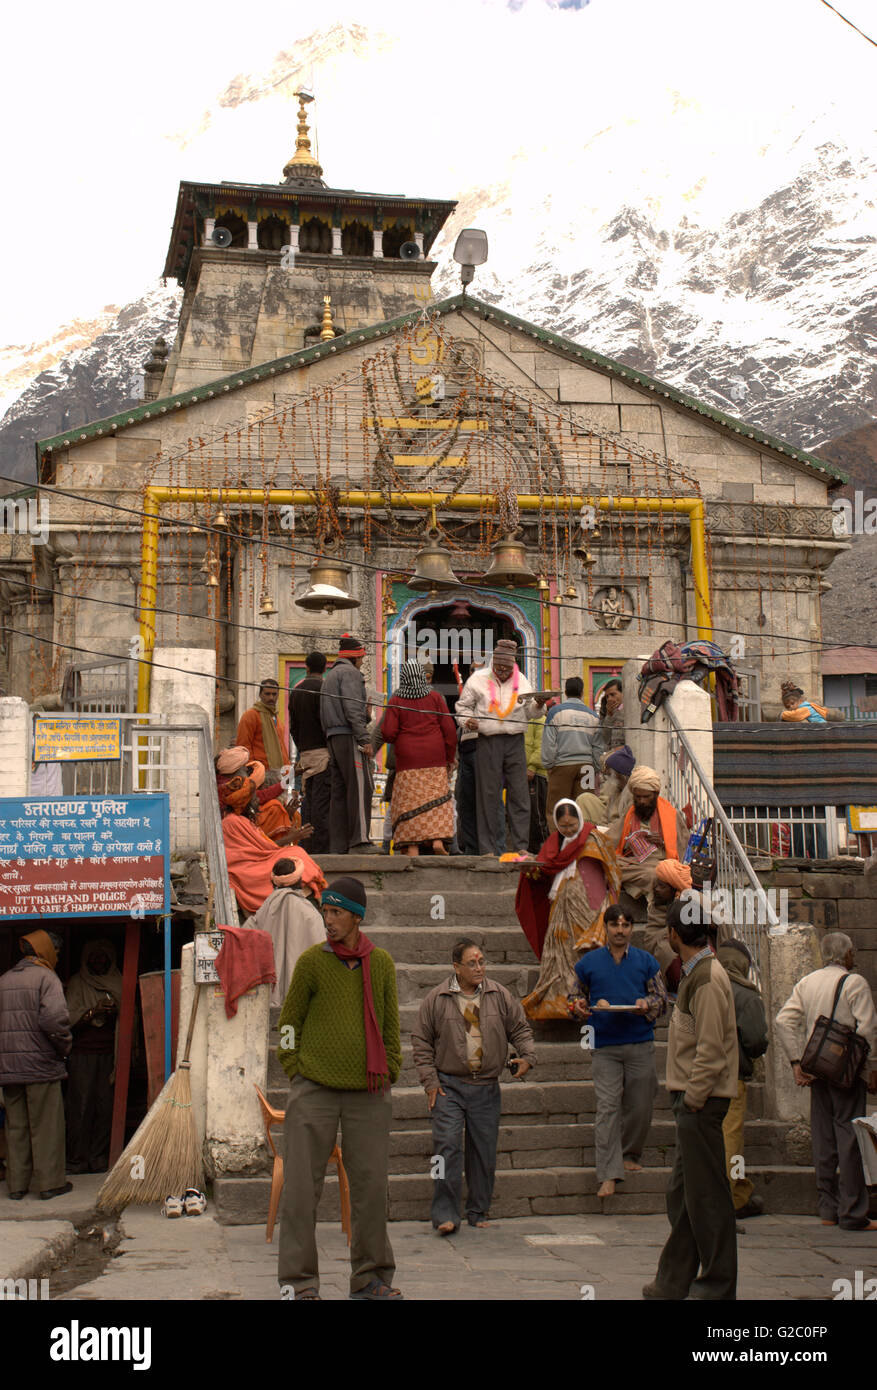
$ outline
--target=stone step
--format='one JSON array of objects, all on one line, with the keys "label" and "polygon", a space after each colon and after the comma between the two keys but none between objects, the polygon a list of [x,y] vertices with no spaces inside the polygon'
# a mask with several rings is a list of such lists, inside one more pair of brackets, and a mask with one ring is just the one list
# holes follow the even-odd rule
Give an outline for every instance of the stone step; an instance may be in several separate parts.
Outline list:
[{"label": "stone step", "polygon": [[[577,1041],[567,1042],[543,1043],[537,1044],[537,1067],[532,1075],[538,1072],[538,1081],[577,1081],[590,1079],[592,1054]],[[403,1067],[396,1084],[400,1086],[415,1086],[420,1082],[414,1063],[410,1042],[403,1042]],[[270,1087],[282,1087],[286,1085],[287,1078],[276,1054],[276,1043],[271,1043],[268,1059],[268,1083]],[[657,1040],[655,1048],[655,1063],[659,1081],[664,1080],[667,1046],[666,1040]]]},{"label": "stone step", "polygon": [[[593,1167],[595,1162],[595,1123],[577,1124],[500,1125],[497,1147],[498,1169],[567,1166]],[[746,1120],[744,1145],[747,1167],[787,1163],[789,1158],[785,1141],[787,1126],[779,1122],[767,1120]],[[428,1128],[392,1132],[389,1170],[395,1174],[428,1171],[433,1149],[432,1131]],[[663,1167],[673,1162],[676,1138],[674,1121],[668,1118],[653,1122],[641,1160],[645,1168]]]},{"label": "stone step", "polygon": [[476,893],[456,886],[438,891],[393,886],[369,895],[364,929],[369,936],[373,928],[397,925],[401,927],[428,928],[444,925],[446,932],[455,937],[468,934],[484,925],[513,924],[523,940],[523,934],[514,911],[514,894],[498,891]]},{"label": "stone step", "polygon": [[[597,1176],[591,1167],[568,1167],[499,1169],[491,1214],[496,1217],[598,1213],[611,1214],[649,1214],[665,1212],[665,1193],[671,1171],[669,1166],[652,1168],[638,1174],[630,1174],[613,1198],[597,1199]],[[814,1169],[769,1163],[750,1167],[747,1172],[769,1212],[780,1214],[817,1214]],[[223,1225],[264,1224],[267,1218],[270,1175],[250,1177],[218,1178],[214,1183],[214,1214]],[[426,1174],[390,1174],[388,1189],[389,1220],[428,1220],[433,1180]],[[318,1220],[340,1220],[337,1183],[333,1169],[326,1179],[323,1196],[318,1209]]]},{"label": "stone step", "polygon": [[[514,1116],[514,1123],[529,1124],[563,1124],[592,1122],[596,1110],[594,1086],[590,1080],[536,1082],[528,1079],[523,1082],[501,1082],[502,1112],[505,1117]],[[419,1085],[393,1087],[393,1131],[424,1128],[427,1117],[425,1093]],[[748,1114],[753,1118],[764,1118],[764,1088],[762,1083],[750,1082],[747,1086]],[[655,1101],[655,1110],[662,1119],[670,1119],[671,1103],[669,1095],[663,1086],[659,1086]],[[285,1084],[269,1090],[268,1100],[278,1109],[285,1109],[289,1087]]]},{"label": "stone step", "polygon": [[315,858],[329,882],[342,875],[352,875],[360,879],[368,894],[405,887],[438,892],[449,888],[479,893],[493,893],[507,889],[514,895],[521,872],[516,865],[502,864],[491,856],[419,856],[413,859],[406,856],[363,855],[355,856],[320,855]]},{"label": "stone step", "polygon": [[411,964],[433,964],[440,962],[448,975],[452,972],[451,956],[453,945],[461,936],[472,935],[487,958],[489,973],[499,963],[536,966],[536,957],[512,913],[512,924],[494,925],[491,918],[487,925],[481,921],[479,903],[477,923],[463,930],[458,923],[443,924],[431,921],[418,925],[399,925],[395,922],[375,926],[369,919],[366,933],[376,946],[388,951],[399,969]]}]

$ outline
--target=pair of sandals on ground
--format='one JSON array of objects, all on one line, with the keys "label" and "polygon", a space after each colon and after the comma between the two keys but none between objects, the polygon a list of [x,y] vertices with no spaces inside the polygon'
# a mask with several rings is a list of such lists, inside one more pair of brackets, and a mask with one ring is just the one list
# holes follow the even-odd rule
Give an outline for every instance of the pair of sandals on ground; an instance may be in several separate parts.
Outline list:
[{"label": "pair of sandals on ground", "polygon": [[167,1196],[162,1208],[162,1214],[171,1219],[180,1217],[184,1215],[195,1216],[203,1214],[206,1209],[207,1203],[206,1195],[196,1189],[190,1188],[180,1197],[172,1195]]}]

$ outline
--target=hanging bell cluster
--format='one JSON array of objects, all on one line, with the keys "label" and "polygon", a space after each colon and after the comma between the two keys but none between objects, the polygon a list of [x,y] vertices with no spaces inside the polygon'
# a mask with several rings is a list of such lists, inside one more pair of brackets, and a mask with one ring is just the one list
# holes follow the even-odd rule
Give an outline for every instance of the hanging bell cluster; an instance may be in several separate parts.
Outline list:
[{"label": "hanging bell cluster", "polygon": [[304,594],[295,600],[295,605],[309,612],[325,611],[331,614],[337,611],[359,607],[359,600],[352,596],[346,586],[352,567],[329,555],[317,559],[308,572],[308,586]]},{"label": "hanging bell cluster", "polygon": [[431,531],[427,534],[427,544],[415,556],[415,570],[408,582],[408,587],[414,591],[426,592],[431,596],[459,587],[460,581],[452,569],[447,553],[438,542],[438,534]]},{"label": "hanging bell cluster", "polygon": [[538,577],[529,567],[524,544],[514,538],[514,532],[510,532],[493,545],[491,563],[481,582],[487,587],[517,587],[528,588],[537,583]]}]

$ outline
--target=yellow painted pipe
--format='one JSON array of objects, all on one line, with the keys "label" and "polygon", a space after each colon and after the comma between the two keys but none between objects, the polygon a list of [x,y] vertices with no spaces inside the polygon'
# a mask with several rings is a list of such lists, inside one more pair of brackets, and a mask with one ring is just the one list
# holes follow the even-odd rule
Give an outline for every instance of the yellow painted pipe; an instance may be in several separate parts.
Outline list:
[{"label": "yellow painted pipe", "polygon": [[[140,616],[141,657],[138,675],[138,713],[147,714],[149,706],[151,662],[154,649],[160,507],[167,503],[198,502],[224,505],[256,502],[262,505],[317,505],[321,496],[315,491],[251,488],[152,487],[145,491],[141,553],[141,583]],[[567,511],[588,505],[600,510],[680,513],[689,517],[696,620],[699,639],[712,640],[712,634],[703,499],[695,498],[603,497],[518,494],[517,503],[522,511]],[[390,506],[428,509],[442,506],[452,510],[477,510],[496,501],[492,495],[407,492],[350,491],[338,494],[339,505],[355,508]]]}]

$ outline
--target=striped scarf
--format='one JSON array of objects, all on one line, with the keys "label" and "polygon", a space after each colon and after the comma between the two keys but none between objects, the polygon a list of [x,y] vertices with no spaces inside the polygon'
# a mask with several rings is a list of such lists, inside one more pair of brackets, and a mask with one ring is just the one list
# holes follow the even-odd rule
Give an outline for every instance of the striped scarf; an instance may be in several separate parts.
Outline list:
[{"label": "striped scarf", "polygon": [[403,663],[400,670],[400,676],[396,694],[402,699],[419,699],[430,695],[430,687],[427,681],[422,666],[415,660],[410,660]]}]

